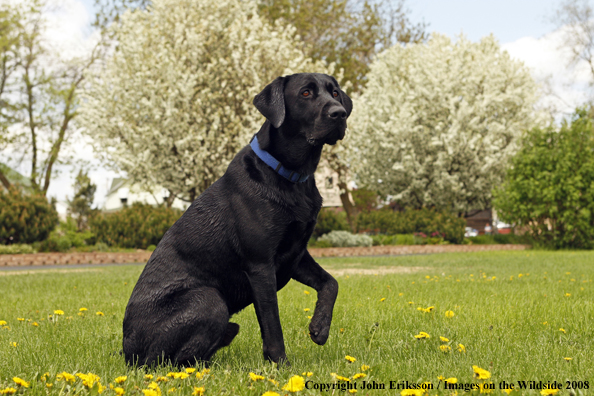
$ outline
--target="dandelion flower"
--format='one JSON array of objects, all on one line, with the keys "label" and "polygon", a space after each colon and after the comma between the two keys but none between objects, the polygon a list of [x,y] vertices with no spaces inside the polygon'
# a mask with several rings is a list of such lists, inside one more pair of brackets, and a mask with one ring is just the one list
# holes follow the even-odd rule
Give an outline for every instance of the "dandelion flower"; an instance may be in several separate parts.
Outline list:
[{"label": "dandelion flower", "polygon": [[382,302],[386,300],[386,298],[384,297],[380,299],[380,302]]},{"label": "dandelion flower", "polygon": [[104,316],[104,313],[100,311],[99,311],[95,313],[97,314],[95,315],[100,316]]},{"label": "dandelion flower", "polygon": [[265,393],[261,395],[264,396],[280,396],[280,394],[276,392],[270,391],[268,391],[266,392]]},{"label": "dandelion flower", "polygon": [[46,387],[48,388],[52,388],[53,387],[53,383],[46,383]]},{"label": "dandelion flower", "polygon": [[120,376],[116,378],[115,379],[114,381],[119,384],[121,384],[127,380],[127,376]]},{"label": "dandelion flower", "polygon": [[565,293],[565,297],[569,297],[572,295],[569,293]]},{"label": "dandelion flower", "polygon": [[29,387],[29,383],[22,379],[18,377],[13,377],[12,380],[19,386],[27,388]]},{"label": "dandelion flower", "polygon": [[54,314],[57,315],[62,316],[60,315],[64,315],[64,311],[62,310],[54,310]]},{"label": "dandelion flower", "polygon": [[12,342],[11,341],[10,346],[15,347],[19,346],[18,345],[18,343],[16,342]]},{"label": "dandelion flower", "polygon": [[71,374],[66,372],[63,372],[56,375],[56,380],[59,381],[65,381],[70,383],[74,383],[76,379],[74,375]]},{"label": "dandelion flower", "polygon": [[349,363],[352,363],[356,361],[356,358],[352,357],[353,356],[346,355],[345,358]]},{"label": "dandelion flower", "polygon": [[568,362],[572,360],[572,358],[570,357],[564,357],[564,360],[568,361]]},{"label": "dandelion flower", "polygon": [[304,294],[307,295],[311,294],[310,293],[309,291],[305,290],[304,289]]},{"label": "dandelion flower", "polygon": [[491,377],[491,373],[475,365],[472,366],[474,373],[475,377],[479,379],[487,379]]},{"label": "dandelion flower", "polygon": [[186,368],[185,371],[189,374],[191,374],[195,372],[197,370],[194,368]]},{"label": "dandelion flower", "polygon": [[544,389],[539,393],[542,395],[554,395],[558,393],[559,391],[559,389]]},{"label": "dandelion flower", "polygon": [[288,383],[286,385],[282,387],[282,390],[292,392],[297,392],[302,390],[305,386],[305,382],[303,377],[296,375],[293,376],[293,377],[289,379]]},{"label": "dandelion flower", "polygon": [[11,395],[16,393],[17,391],[17,389],[9,387],[10,388],[7,388],[0,390],[0,394],[5,394]]},{"label": "dandelion flower", "polygon": [[142,393],[146,396],[159,396],[159,393],[158,395],[157,391],[150,389],[142,389]]},{"label": "dandelion flower", "polygon": [[445,312],[445,316],[448,318],[451,318],[456,315],[455,314],[453,311],[449,310]]},{"label": "dandelion flower", "polygon": [[366,377],[366,374],[362,373],[358,373],[354,375],[353,378],[355,380]]},{"label": "dandelion flower", "polygon": [[560,331],[564,333],[566,333],[566,330],[562,328],[559,328],[559,332]]},{"label": "dandelion flower", "polygon": [[0,326],[6,326],[7,324],[8,323],[4,320],[0,320]]},{"label": "dandelion flower", "polygon": [[480,392],[478,393],[486,393],[484,394],[492,393],[492,390],[488,384],[484,383],[480,383],[478,384]]},{"label": "dandelion flower", "polygon": [[371,367],[368,365],[362,365],[361,367],[361,371],[365,371],[369,369]]},{"label": "dandelion flower", "polygon": [[151,374],[146,374],[144,377],[145,380],[151,380],[153,379],[153,375]]},{"label": "dandelion flower", "polygon": [[447,345],[440,345],[439,349],[443,352],[446,353],[451,351],[451,347]]},{"label": "dandelion flower", "polygon": [[25,321],[25,318],[17,318],[17,320],[22,322]]},{"label": "dandelion flower", "polygon": [[203,387],[194,387],[194,389],[192,393],[192,396],[202,396],[204,394],[205,390],[205,388]]},{"label": "dandelion flower", "polygon": [[458,344],[457,350],[459,351],[457,352],[465,353],[466,351],[466,349],[464,345],[462,344]]},{"label": "dandelion flower", "polygon": [[449,383],[454,384],[458,382],[457,378],[453,377],[449,378],[448,378],[444,380],[445,382]]},{"label": "dandelion flower", "polygon": [[265,378],[264,376],[258,375],[250,371],[249,376],[252,381],[264,380]]},{"label": "dandelion flower", "polygon": [[449,339],[445,337],[440,336],[439,339],[440,337],[440,341],[445,342],[449,342]]},{"label": "dandelion flower", "polygon": [[425,392],[425,390],[421,389],[405,389],[401,391],[400,395],[403,396],[423,396]]},{"label": "dandelion flower", "polygon": [[430,335],[428,333],[421,331],[420,333],[414,336],[415,338],[420,339],[426,339],[430,338]]},{"label": "dandelion flower", "polygon": [[305,313],[306,312],[309,312],[311,310],[308,308],[304,308]]},{"label": "dandelion flower", "polygon": [[305,376],[309,377],[313,376],[313,372],[303,372],[302,375]]},{"label": "dandelion flower", "polygon": [[115,389],[114,387],[114,391],[117,396],[121,396],[125,394],[125,390],[124,389],[120,387],[116,387]]},{"label": "dandelion flower", "polygon": [[159,376],[154,380],[157,382],[166,382],[169,380],[164,376]]},{"label": "dandelion flower", "polygon": [[335,375],[336,380],[340,381],[349,382],[350,382],[350,379],[349,378],[338,375]]},{"label": "dandelion flower", "polygon": [[34,322],[30,324],[35,327],[39,327],[39,324],[37,322]]},{"label": "dandelion flower", "polygon": [[79,373],[75,375],[80,378],[82,381],[84,386],[90,389],[93,387],[96,382],[99,382],[100,378],[100,377],[92,373],[85,374]]},{"label": "dandelion flower", "polygon": [[88,309],[84,307],[81,307],[79,310],[79,312],[83,312],[88,311]]}]

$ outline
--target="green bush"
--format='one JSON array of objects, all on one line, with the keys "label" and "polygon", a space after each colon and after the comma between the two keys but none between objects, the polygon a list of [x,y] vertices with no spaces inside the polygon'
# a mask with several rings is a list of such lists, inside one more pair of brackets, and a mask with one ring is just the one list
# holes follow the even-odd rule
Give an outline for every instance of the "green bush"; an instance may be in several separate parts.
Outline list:
[{"label": "green bush", "polygon": [[556,248],[573,248],[590,249],[594,248],[594,127],[587,109],[578,109],[570,123],[564,122],[559,130],[551,127],[543,130],[536,128],[526,134],[522,142],[522,148],[512,160],[503,185],[494,191],[494,206],[502,220],[508,223],[525,227],[538,245]]},{"label": "green bush", "polygon": [[366,235],[358,234],[353,234],[347,231],[331,231],[331,232],[322,236],[318,238],[318,242],[325,242],[329,243],[333,247],[365,247],[372,246],[373,241],[372,238]]},{"label": "green bush", "polygon": [[116,246],[124,248],[135,248],[145,249],[150,245],[157,245],[165,233],[174,223],[181,216],[182,212],[176,209],[163,207],[155,207],[145,204],[136,203],[131,206],[123,209],[117,212],[105,214],[99,214],[91,218],[89,222],[91,231],[95,234],[98,242],[103,242],[110,246]]},{"label": "green bush", "polygon": [[350,231],[346,217],[346,213],[344,211],[338,212],[331,210],[322,208],[318,215],[317,222],[312,235],[314,238],[318,238],[323,235],[335,230],[344,231]]},{"label": "green bush", "polygon": [[76,221],[69,216],[65,222],[60,222],[57,228],[51,232],[48,238],[40,243],[37,250],[44,252],[66,252],[73,248],[81,248],[94,245],[96,241],[96,237],[94,233],[90,231],[79,232]]},{"label": "green bush", "polygon": [[372,235],[373,244],[374,246],[397,245],[411,245],[415,244],[414,235],[410,234],[406,234],[386,235],[380,234],[378,235]]},{"label": "green bush", "polygon": [[11,245],[0,245],[0,254],[25,254],[36,253],[35,249],[30,245],[26,244],[15,244]]},{"label": "green bush", "polygon": [[466,223],[464,219],[445,212],[441,212],[429,209],[409,210],[402,212],[398,212],[388,208],[380,210],[360,213],[356,220],[357,231],[372,234],[382,234],[389,235],[422,233],[424,238],[430,238],[436,241],[440,238],[451,243],[462,243],[464,239],[464,230]]},{"label": "green bush", "polygon": [[15,187],[11,187],[9,191],[0,191],[0,244],[15,244],[30,243],[45,240],[58,223],[58,215],[54,207],[47,201],[46,197],[39,194],[26,194]]}]

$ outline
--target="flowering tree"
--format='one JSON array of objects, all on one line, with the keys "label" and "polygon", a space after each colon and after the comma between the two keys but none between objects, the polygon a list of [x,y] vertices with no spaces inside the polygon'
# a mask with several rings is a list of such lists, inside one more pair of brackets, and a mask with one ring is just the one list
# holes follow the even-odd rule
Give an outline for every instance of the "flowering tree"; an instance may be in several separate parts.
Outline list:
[{"label": "flowering tree", "polygon": [[461,36],[454,44],[447,36],[435,35],[425,44],[397,45],[382,53],[371,66],[366,88],[355,103],[350,128],[351,163],[356,172],[360,184],[384,195],[391,195],[398,205],[412,207],[435,207],[460,213],[489,207],[492,188],[501,182],[509,158],[517,149],[517,139],[521,132],[533,126],[538,117],[533,109],[537,96],[537,87],[526,68],[502,50],[493,36],[486,37],[476,44]]},{"label": "flowering tree", "polygon": [[81,121],[88,135],[93,138],[99,155],[116,169],[126,172],[130,179],[147,187],[162,186],[179,198],[191,201],[222,175],[231,159],[259,128],[264,120],[252,104],[253,97],[268,83],[280,75],[306,71],[328,72],[325,65],[306,58],[293,38],[294,29],[268,25],[258,16],[256,3],[237,0],[155,0],[147,10],[128,11],[113,27],[117,45],[113,54],[102,67],[94,70],[81,112]]}]

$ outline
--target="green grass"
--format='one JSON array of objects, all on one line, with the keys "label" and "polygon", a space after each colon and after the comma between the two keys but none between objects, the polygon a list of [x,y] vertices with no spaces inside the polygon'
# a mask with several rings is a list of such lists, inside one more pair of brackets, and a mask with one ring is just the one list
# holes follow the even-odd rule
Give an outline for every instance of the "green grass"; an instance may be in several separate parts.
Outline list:
[{"label": "green grass", "polygon": [[[279,293],[280,314],[291,367],[279,370],[263,359],[258,325],[253,308],[249,307],[233,318],[242,328],[230,347],[220,350],[213,359],[210,373],[202,379],[172,379],[159,385],[164,396],[170,388],[176,388],[173,394],[190,395],[195,387],[204,386],[208,395],[262,394],[269,390],[287,394],[280,389],[293,375],[312,372],[308,379],[318,383],[334,383],[332,372],[348,378],[361,371],[361,365],[368,365],[367,376],[355,382],[374,381],[389,386],[389,381],[430,382],[438,386],[438,376],[456,377],[460,383],[482,383],[473,377],[472,365],[476,365],[491,372],[491,383],[527,381],[587,381],[590,388],[594,387],[594,252],[557,252],[525,251],[368,258],[324,259],[318,261],[330,271],[344,271],[338,278],[340,286],[330,337],[325,347],[316,346],[308,337],[307,327],[316,302],[316,292],[293,281]],[[11,387],[24,394],[88,394],[78,378],[72,386],[54,379],[57,373],[95,373],[106,386],[119,376],[129,376],[122,386],[128,395],[140,395],[149,383],[143,375],[164,376],[175,368],[163,367],[150,370],[128,368],[120,355],[124,309],[134,284],[142,269],[141,265],[32,272],[28,274],[0,271],[0,320],[6,321],[9,329],[0,329],[0,390]],[[359,388],[358,395],[400,394],[401,390],[363,390]],[[248,376],[250,371],[280,382],[279,387],[267,381],[252,382]],[[16,376],[31,383],[28,389],[19,388],[11,379]],[[333,393],[305,389],[296,394],[316,395]],[[421,331],[429,333],[431,338],[418,341],[413,337]],[[49,372],[50,389],[39,379],[44,372]],[[449,394],[441,386],[428,394]],[[440,352],[440,345],[450,345],[451,352]],[[81,307],[89,308],[84,317],[77,315]],[[347,363],[345,355],[355,356],[357,362]],[[449,309],[456,314],[451,319],[444,315]],[[457,351],[459,343],[465,345],[466,353]],[[429,313],[418,311],[431,306],[436,307]],[[57,309],[65,311],[63,316],[52,315]],[[108,386],[103,395],[116,394]],[[576,390],[576,394],[590,394],[589,390]],[[520,394],[541,394],[534,389]],[[450,342],[440,342],[440,336],[448,338]],[[558,394],[571,394],[565,389]],[[369,275],[357,275],[364,270]]]}]

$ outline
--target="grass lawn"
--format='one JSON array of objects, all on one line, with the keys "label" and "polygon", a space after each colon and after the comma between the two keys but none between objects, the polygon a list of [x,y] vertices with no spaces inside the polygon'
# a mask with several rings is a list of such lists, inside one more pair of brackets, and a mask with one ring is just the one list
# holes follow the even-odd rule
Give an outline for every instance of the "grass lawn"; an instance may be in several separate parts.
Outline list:
[{"label": "grass lawn", "polygon": [[[287,394],[282,388],[293,375],[304,376],[309,388],[346,384],[341,376],[355,384],[359,395],[400,395],[405,384],[431,383],[434,388],[427,394],[452,394],[437,377],[456,378],[458,386],[493,384],[493,394],[503,394],[500,388],[504,381],[517,389],[523,381],[536,387],[555,381],[563,388],[558,395],[594,394],[594,252],[562,252],[522,251],[391,257],[362,257],[318,260],[324,267],[336,274],[340,286],[330,337],[325,347],[316,346],[308,337],[308,316],[312,315],[316,299],[315,291],[292,281],[279,294],[280,313],[288,356],[293,366],[279,370],[263,359],[259,328],[252,306],[231,319],[242,327],[232,345],[216,353],[208,373],[197,379],[201,366],[186,379],[166,375],[179,369],[169,367],[148,370],[128,368],[120,355],[123,317],[126,303],[143,266],[125,266],[24,272],[0,270],[0,321],[6,322],[0,329],[0,391],[14,389],[17,394],[90,394],[100,390],[96,382],[88,392],[80,377],[56,379],[57,373],[93,373],[100,377],[104,395],[116,395],[109,385],[120,388],[128,395],[140,395],[160,377],[145,396],[200,394],[202,386],[206,395],[261,395],[268,391]],[[296,395],[351,394],[337,389],[325,391],[305,388]],[[482,381],[473,375],[473,365],[488,371],[491,378]],[[511,394],[542,394],[539,388],[511,392]],[[17,377],[28,382],[28,388],[18,386],[12,378]],[[248,376],[251,372],[266,378],[255,381]],[[421,332],[427,333],[431,338],[414,338]],[[122,384],[116,384],[115,378],[128,376]],[[362,389],[363,385],[381,387],[386,389]],[[357,359],[351,363],[345,359],[347,355]],[[366,374],[357,379],[352,378],[359,373]],[[473,394],[459,389],[458,394]]]}]

